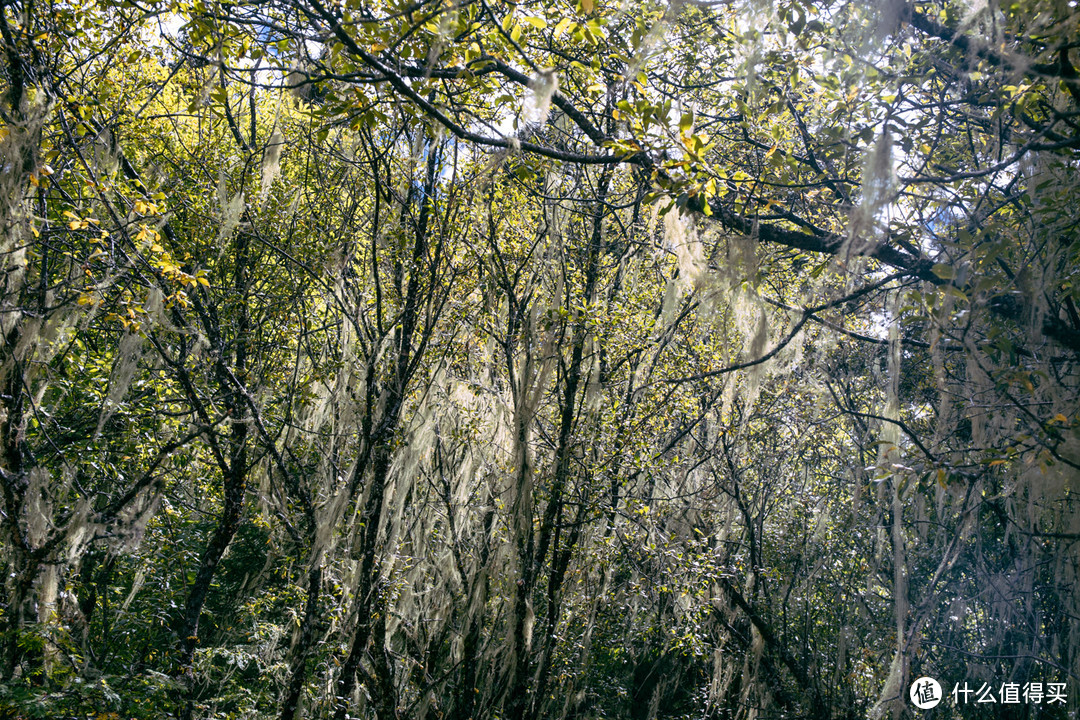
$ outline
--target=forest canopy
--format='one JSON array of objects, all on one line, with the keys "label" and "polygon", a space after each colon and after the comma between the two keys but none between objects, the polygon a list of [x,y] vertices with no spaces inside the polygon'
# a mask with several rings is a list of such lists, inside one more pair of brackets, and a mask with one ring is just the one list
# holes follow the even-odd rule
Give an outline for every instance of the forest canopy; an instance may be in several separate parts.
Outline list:
[{"label": "forest canopy", "polygon": [[573,0],[7,0],[0,10],[0,718],[587,719],[912,718],[915,679],[937,678],[943,699],[933,718],[1067,718],[1080,711],[1080,13],[1074,0]]}]

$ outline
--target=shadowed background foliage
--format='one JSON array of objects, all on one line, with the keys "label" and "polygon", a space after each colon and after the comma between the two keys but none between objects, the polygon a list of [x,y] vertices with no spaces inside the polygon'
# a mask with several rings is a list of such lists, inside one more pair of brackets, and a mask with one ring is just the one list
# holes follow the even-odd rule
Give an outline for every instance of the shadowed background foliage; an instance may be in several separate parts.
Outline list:
[{"label": "shadowed background foliage", "polygon": [[0,204],[0,716],[16,718],[643,718],[908,718],[913,679],[936,676],[946,695],[934,718],[1071,718],[1080,699],[1078,463],[1080,40],[1075,2],[566,2],[562,1],[22,2],[0,8],[0,143],[3,149]]}]

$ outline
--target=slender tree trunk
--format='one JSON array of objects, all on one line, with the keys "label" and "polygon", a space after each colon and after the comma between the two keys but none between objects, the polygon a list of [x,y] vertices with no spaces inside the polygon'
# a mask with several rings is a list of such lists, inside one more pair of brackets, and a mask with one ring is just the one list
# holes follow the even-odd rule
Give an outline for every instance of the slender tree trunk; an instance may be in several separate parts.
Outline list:
[{"label": "slender tree trunk", "polygon": [[377,544],[394,450],[394,438],[399,426],[407,387],[415,369],[415,360],[423,353],[426,337],[416,338],[421,309],[435,291],[438,259],[428,261],[429,224],[432,213],[437,182],[438,152],[434,146],[428,146],[426,175],[417,216],[407,282],[403,282],[404,266],[395,272],[395,283],[404,295],[400,321],[395,338],[397,353],[393,374],[387,386],[387,394],[381,419],[376,425],[371,442],[374,449],[370,494],[362,516],[363,529],[361,570],[354,593],[357,623],[339,678],[335,700],[334,720],[345,720],[363,658],[371,641],[376,642],[372,653],[375,676],[370,690],[379,718],[390,720],[397,717],[397,702],[392,665],[385,651],[385,598],[378,584],[381,565]]},{"label": "slender tree trunk", "polygon": [[211,540],[203,551],[196,577],[186,601],[181,635],[180,660],[186,691],[186,700],[181,711],[181,717],[185,720],[192,717],[193,708],[194,674],[193,664],[195,651],[198,645],[199,620],[213,578],[224,554],[240,526],[246,490],[247,456],[245,443],[247,426],[241,421],[234,426],[233,440],[236,451],[233,456],[230,472],[226,477],[225,498],[223,509]]},{"label": "slender tree trunk", "polygon": [[[510,719],[529,720],[539,713],[548,682],[554,637],[561,609],[561,586],[579,534],[575,531],[564,549],[560,547],[563,505],[570,476],[572,450],[575,443],[573,435],[578,405],[578,395],[583,375],[584,348],[589,335],[586,318],[578,316],[575,326],[571,357],[561,398],[560,426],[553,479],[549,498],[541,524],[535,557],[530,558],[532,570],[528,577],[528,583],[519,588],[519,593],[531,594],[550,550],[552,561],[548,584],[545,630],[536,683],[530,692],[528,686],[533,666],[527,657],[519,661],[512,691]],[[587,308],[594,299],[603,234],[604,204],[611,175],[610,168],[601,173],[598,191],[598,200],[593,218],[589,242],[585,250],[583,303]]]},{"label": "slender tree trunk", "polygon": [[314,641],[319,608],[318,603],[321,588],[323,567],[318,563],[308,573],[308,588],[304,615],[292,662],[289,669],[288,682],[280,716],[281,720],[293,720],[297,717],[305,681],[307,677],[306,670],[308,653]]},{"label": "slender tree trunk", "polygon": [[14,348],[25,340],[17,324],[4,339],[6,375],[3,392],[4,412],[0,425],[0,440],[3,444],[0,472],[4,507],[4,524],[12,557],[10,575],[6,578],[7,592],[3,632],[4,650],[3,679],[9,679],[24,660],[40,661],[40,653],[26,649],[33,646],[19,642],[25,626],[36,618],[32,608],[34,586],[41,569],[41,559],[35,551],[34,540],[20,521],[27,509],[27,495],[30,490],[32,460],[27,457],[29,451],[25,441],[25,388],[27,380],[20,359],[14,356]]},{"label": "slender tree trunk", "polygon": [[[240,232],[237,236],[234,284],[237,297],[237,322],[233,356],[234,366],[231,372],[224,366],[225,358],[218,358],[216,370],[218,382],[225,395],[229,412],[233,419],[229,440],[229,459],[221,468],[224,482],[223,507],[215,530],[201,557],[197,573],[185,603],[180,642],[180,668],[185,697],[180,709],[180,720],[191,720],[194,708],[194,656],[197,648],[200,618],[214,576],[227,549],[241,524],[245,501],[248,470],[248,440],[250,415],[243,388],[236,385],[245,381],[248,361],[247,343],[250,326],[248,303],[248,235]],[[219,351],[223,350],[221,337],[216,338]]]}]

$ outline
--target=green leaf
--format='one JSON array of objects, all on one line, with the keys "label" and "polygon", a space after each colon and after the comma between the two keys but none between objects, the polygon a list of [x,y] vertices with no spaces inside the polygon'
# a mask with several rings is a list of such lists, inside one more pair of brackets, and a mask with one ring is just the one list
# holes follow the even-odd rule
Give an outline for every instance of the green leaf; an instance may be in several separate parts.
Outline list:
[{"label": "green leaf", "polygon": [[679,123],[679,128],[682,134],[689,134],[693,126],[694,120],[694,115],[692,111],[684,112],[681,117]]},{"label": "green leaf", "polygon": [[943,280],[951,280],[955,278],[955,270],[951,265],[943,264],[935,264],[932,269],[933,274]]}]

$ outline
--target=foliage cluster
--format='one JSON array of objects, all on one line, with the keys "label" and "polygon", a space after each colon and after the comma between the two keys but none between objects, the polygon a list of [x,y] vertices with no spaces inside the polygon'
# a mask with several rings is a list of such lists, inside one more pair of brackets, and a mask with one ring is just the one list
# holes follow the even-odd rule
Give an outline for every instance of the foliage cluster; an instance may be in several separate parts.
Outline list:
[{"label": "foliage cluster", "polygon": [[1066,703],[940,706],[939,717],[1068,717],[1080,707],[1080,507],[1080,222],[1080,12],[1063,0],[713,3],[585,0],[239,0],[13,0],[0,8],[0,525],[0,716],[20,718],[641,718],[910,718],[909,684],[924,674],[952,683],[1066,683]]}]

